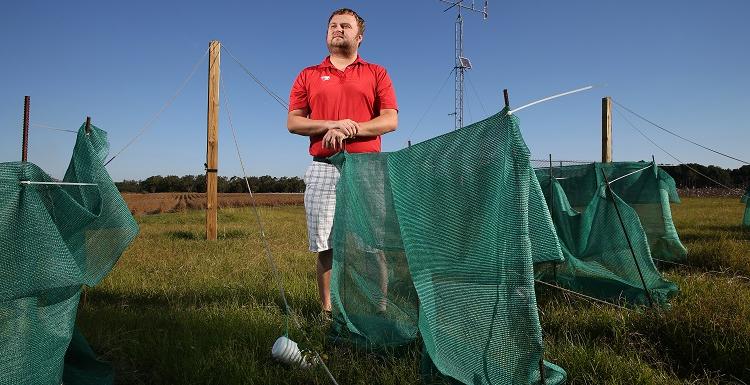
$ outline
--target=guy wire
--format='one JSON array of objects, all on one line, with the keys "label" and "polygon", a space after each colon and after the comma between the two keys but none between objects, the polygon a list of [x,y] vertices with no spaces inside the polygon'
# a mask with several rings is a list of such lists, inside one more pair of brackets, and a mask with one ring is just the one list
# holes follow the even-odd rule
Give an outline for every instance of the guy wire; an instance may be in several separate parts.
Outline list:
[{"label": "guy wire", "polygon": [[641,115],[637,113],[613,99],[612,101],[617,105],[622,108],[639,118],[656,127],[666,132],[683,140],[707,150],[723,156],[740,162],[746,164],[750,164],[750,162],[740,159],[718,151],[703,145],[680,135],[657,124]]},{"label": "guy wire", "polygon": [[207,49],[201,57],[195,64],[187,77],[174,94],[161,108],[139,131],[131,140],[103,165],[106,166],[115,158],[137,140],[141,136],[145,133],[145,132],[160,116],[167,108],[169,108],[174,101],[180,94],[196,72],[203,59],[208,55],[209,49]]},{"label": "guy wire", "polygon": [[632,309],[616,304],[599,299],[590,296],[556,285],[539,280],[535,279],[534,282],[541,284],[561,290],[561,291],[575,295],[593,302],[605,304],[613,307],[631,312],[633,311]]},{"label": "guy wire", "polygon": [[[245,181],[246,186],[251,198],[251,203],[256,221],[259,227],[261,237],[268,261],[271,267],[285,307],[285,332],[288,337],[288,319],[291,318],[297,327],[302,333],[309,344],[312,345],[310,338],[304,330],[299,322],[295,317],[291,317],[291,309],[286,298],[283,282],[280,275],[267,239],[262,221],[258,211],[256,201],[251,189],[241,154],[236,136],[236,132],[232,122],[228,96],[224,86],[223,77],[220,77],[220,86],[224,95],[228,121],[232,134],[233,139]],[[317,351],[315,351],[316,360],[323,366],[324,370],[334,385],[339,385]]]},{"label": "guy wire", "polygon": [[248,75],[267,93],[279,104],[286,110],[288,108],[288,104],[280,96],[275,93],[268,87],[257,77],[228,50],[225,45],[222,44],[222,49],[224,49],[230,56],[244,71]]},{"label": "guy wire", "polygon": [[431,109],[447,83],[451,76],[455,70],[455,68],[453,68],[445,79],[441,86],[435,95],[425,111],[420,118],[417,123],[414,127],[406,138],[410,141],[413,135],[416,130],[420,125]]},{"label": "guy wire", "polygon": [[662,147],[644,133],[633,124],[626,116],[616,109],[615,108],[615,112],[626,121],[626,123],[632,127],[635,130],[642,136],[673,159],[679,163],[687,167],[687,168],[711,181],[725,188],[729,189],[731,188],[721,183],[702,173],[681,160]]}]

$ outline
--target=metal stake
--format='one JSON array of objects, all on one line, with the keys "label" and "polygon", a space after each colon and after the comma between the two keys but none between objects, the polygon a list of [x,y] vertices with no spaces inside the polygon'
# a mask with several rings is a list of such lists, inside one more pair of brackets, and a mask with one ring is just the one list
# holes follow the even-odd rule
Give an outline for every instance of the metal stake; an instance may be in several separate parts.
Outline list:
[{"label": "metal stake", "polygon": [[640,278],[648,300],[650,308],[654,306],[653,300],[645,282],[640,266],[637,260],[635,252],[628,234],[618,206],[616,201],[615,196],[612,190],[605,172],[602,168],[602,173],[607,187],[607,191],[613,202],[619,220],[627,241],[629,247]]},{"label": "metal stake", "polygon": [[29,125],[30,103],[30,96],[24,96],[24,110],[23,123],[22,146],[22,161],[27,163],[28,159],[28,141]]},{"label": "metal stake", "polygon": [[[552,217],[554,210],[554,192],[553,183],[552,156],[553,155],[549,154],[549,199],[550,203],[549,208],[552,220],[554,226],[554,217]],[[553,265],[553,278],[556,283],[557,281],[557,272],[558,262],[554,260]]]}]

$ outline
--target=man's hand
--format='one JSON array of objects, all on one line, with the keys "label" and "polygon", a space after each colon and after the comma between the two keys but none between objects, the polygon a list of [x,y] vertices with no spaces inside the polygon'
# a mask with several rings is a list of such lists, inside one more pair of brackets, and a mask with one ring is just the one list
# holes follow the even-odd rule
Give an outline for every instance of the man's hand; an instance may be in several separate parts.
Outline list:
[{"label": "man's hand", "polygon": [[343,142],[349,137],[344,130],[340,129],[329,129],[324,136],[322,143],[324,148],[330,148],[337,149],[343,146]]},{"label": "man's hand", "polygon": [[328,131],[335,130],[339,130],[344,132],[347,137],[352,138],[356,136],[360,128],[358,123],[350,119],[342,119],[344,120],[332,121],[327,122]]}]

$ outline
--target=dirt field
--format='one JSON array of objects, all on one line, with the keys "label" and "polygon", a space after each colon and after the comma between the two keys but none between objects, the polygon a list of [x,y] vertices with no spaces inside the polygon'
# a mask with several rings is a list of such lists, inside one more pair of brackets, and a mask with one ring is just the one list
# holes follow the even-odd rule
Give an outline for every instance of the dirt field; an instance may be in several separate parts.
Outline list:
[{"label": "dirt field", "polygon": [[[150,193],[146,194],[136,193],[123,193],[122,195],[130,210],[135,215],[142,215],[173,212],[194,209],[206,209],[206,193]],[[303,205],[303,193],[268,193],[266,194],[254,194],[256,203],[260,206]],[[219,193],[219,208],[238,207],[250,206],[252,203],[250,195],[246,193]]]}]

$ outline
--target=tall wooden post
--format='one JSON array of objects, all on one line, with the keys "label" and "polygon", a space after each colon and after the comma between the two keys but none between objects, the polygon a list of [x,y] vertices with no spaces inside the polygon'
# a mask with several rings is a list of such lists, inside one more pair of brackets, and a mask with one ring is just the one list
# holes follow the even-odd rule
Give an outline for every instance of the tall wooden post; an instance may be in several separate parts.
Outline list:
[{"label": "tall wooden post", "polygon": [[610,97],[604,97],[602,100],[602,162],[605,163],[612,162],[612,127],[611,112],[612,102]]},{"label": "tall wooden post", "polygon": [[24,96],[24,110],[22,131],[22,161],[24,162],[28,161],[28,140],[29,124],[30,102],[30,96]]},{"label": "tall wooden post", "polygon": [[208,101],[207,128],[206,180],[207,190],[206,221],[206,236],[207,240],[216,240],[218,231],[217,223],[218,209],[217,177],[218,169],[218,126],[219,104],[220,59],[221,45],[219,41],[210,41],[209,47]]}]

